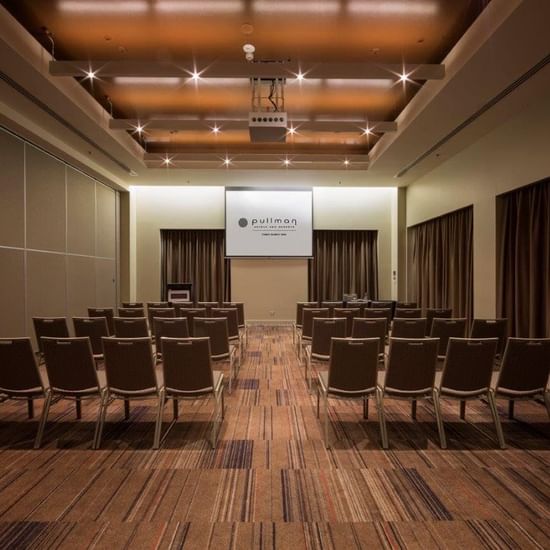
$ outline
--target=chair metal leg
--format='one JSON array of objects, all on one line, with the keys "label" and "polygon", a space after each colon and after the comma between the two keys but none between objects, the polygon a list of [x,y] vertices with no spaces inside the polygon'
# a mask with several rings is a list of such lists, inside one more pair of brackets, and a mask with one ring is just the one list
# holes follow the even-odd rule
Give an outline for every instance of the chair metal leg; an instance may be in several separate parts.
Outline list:
[{"label": "chair metal leg", "polygon": [[211,439],[211,443],[212,449],[215,449],[217,445],[217,435],[219,431],[220,426],[218,426],[218,422],[221,426],[221,423],[219,419],[220,415],[220,400],[219,395],[214,394],[215,403],[215,407],[213,416],[212,420]]},{"label": "chair metal leg", "polygon": [[325,446],[327,449],[330,448],[328,436],[329,412],[328,414],[328,392],[325,392],[324,397],[324,407],[325,411],[324,426],[324,434]]},{"label": "chair metal leg", "polygon": [[320,393],[321,389],[318,385],[317,390],[317,400],[316,413],[318,419],[320,416]]},{"label": "chair metal leg", "polygon": [[28,398],[27,402],[28,414],[28,418],[30,419],[34,418],[34,402],[33,398]]},{"label": "chair metal leg", "polygon": [[369,403],[368,396],[365,396],[363,399],[363,417],[364,419],[368,419],[369,411]]},{"label": "chair metal leg", "polygon": [[493,418],[495,425],[498,441],[499,445],[501,449],[505,449],[506,447],[503,433],[502,428],[498,414],[495,398],[493,389],[489,391],[487,395]]},{"label": "chair metal leg", "polygon": [[222,385],[221,392],[221,417],[223,421],[225,418],[225,406],[224,389]]},{"label": "chair metal leg", "polygon": [[173,415],[174,419],[178,419],[179,417],[179,402],[177,398],[175,396],[173,399]]},{"label": "chair metal leg", "polygon": [[50,407],[52,398],[51,390],[49,388],[46,392],[42,413],[37,433],[35,440],[34,447],[36,449],[40,448]]},{"label": "chair metal leg", "polygon": [[124,416],[125,420],[129,420],[130,416],[130,404],[129,399],[125,398],[124,399]]},{"label": "chair metal leg", "polygon": [[513,399],[510,399],[508,405],[508,418],[511,420],[515,419],[514,418],[514,407],[515,403]]},{"label": "chair metal leg", "polygon": [[545,391],[544,394],[544,400],[549,418],[550,418],[550,391]]},{"label": "chair metal leg", "polygon": [[95,449],[99,449],[101,444],[107,409],[109,402],[109,395],[107,391],[102,392],[99,415],[99,425],[97,429],[97,434],[96,438]]},{"label": "chair metal leg", "polygon": [[465,400],[461,400],[460,403],[460,418],[463,420],[465,420],[466,407],[466,402]]},{"label": "chair metal leg", "polygon": [[383,394],[381,388],[377,388],[376,393],[377,406],[379,419],[381,436],[382,442],[382,446],[384,449],[388,449],[389,445],[385,415],[383,399]]},{"label": "chair metal leg", "polygon": [[82,417],[82,406],[80,397],[76,397],[75,403],[76,407],[76,416],[79,421]]},{"label": "chair metal leg", "polygon": [[439,391],[435,388],[432,393],[433,402],[437,425],[440,442],[440,447],[445,450],[447,447],[446,437],[444,429],[444,424],[442,418],[441,408],[439,395]]},{"label": "chair metal leg", "polygon": [[157,416],[155,426],[154,440],[153,445],[153,449],[157,450],[160,446],[160,441],[162,425],[162,418],[163,410],[165,402],[165,391],[163,387],[159,391],[158,405]]},{"label": "chair metal leg", "polygon": [[411,403],[411,415],[413,420],[416,420],[417,416],[417,400],[415,399],[413,399]]},{"label": "chair metal leg", "polygon": [[105,390],[103,390],[100,395],[100,401],[99,405],[98,412],[92,445],[92,449],[96,450],[99,446],[98,438],[100,437],[101,421],[103,409],[103,405],[105,397]]}]

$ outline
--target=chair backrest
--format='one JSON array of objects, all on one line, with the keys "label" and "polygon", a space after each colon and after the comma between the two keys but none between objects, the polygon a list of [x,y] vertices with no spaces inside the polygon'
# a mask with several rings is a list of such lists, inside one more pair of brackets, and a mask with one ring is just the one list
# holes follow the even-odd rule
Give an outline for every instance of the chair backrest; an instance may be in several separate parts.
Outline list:
[{"label": "chair backrest", "polygon": [[362,317],[364,312],[364,309],[367,307],[368,303],[364,301],[348,301],[345,307],[353,309],[359,309],[360,311],[360,315],[359,313],[358,317]]},{"label": "chair backrest", "polygon": [[505,350],[501,366],[497,387],[525,394],[542,392],[547,387],[550,373],[550,338],[541,339],[509,338]]},{"label": "chair backrest", "polygon": [[379,342],[379,353],[383,353],[385,346],[385,337],[387,333],[387,318],[354,318],[352,328],[352,338],[378,338]]},{"label": "chair backrest", "polygon": [[431,328],[434,318],[452,318],[452,309],[448,308],[426,308],[426,317],[427,321],[426,330],[426,335],[429,335],[431,332]]},{"label": "chair backrest", "polygon": [[329,392],[345,395],[361,394],[374,389],[377,384],[378,348],[378,338],[353,339],[345,338],[333,338],[331,344],[328,377]]},{"label": "chair backrest", "polygon": [[237,308],[211,308],[211,318],[227,318],[228,326],[228,332],[229,338],[234,338],[239,336],[239,331],[238,312]]},{"label": "chair backrest", "polygon": [[148,307],[148,316],[149,328],[153,336],[154,334],[154,324],[153,320],[156,316],[156,318],[175,318],[176,314],[174,308],[158,308]]},{"label": "chair backrest", "polygon": [[396,309],[398,308],[411,309],[417,308],[418,306],[416,301],[398,301],[396,304]]},{"label": "chair backrest", "polygon": [[119,308],[118,311],[118,316],[121,317],[131,318],[140,317],[145,317],[145,313],[144,308],[137,307],[135,308]]},{"label": "chair backrest", "polygon": [[33,323],[35,334],[40,352],[43,353],[41,337],[57,337],[62,338],[70,336],[69,334],[66,317],[57,317],[43,318],[33,317]]},{"label": "chair backrest", "polygon": [[118,338],[132,338],[149,337],[147,321],[146,317],[136,318],[127,318],[115,317],[114,322],[115,336]]},{"label": "chair backrest", "polygon": [[182,317],[183,315],[182,310],[191,309],[195,308],[195,306],[193,302],[189,301],[190,302],[176,302],[171,305],[175,309],[176,317]]},{"label": "chair backrest", "polygon": [[390,326],[392,317],[392,313],[390,308],[365,308],[363,314],[365,318],[386,318],[386,329],[389,331]]},{"label": "chair backrest", "polygon": [[211,313],[210,313],[212,308],[216,308],[219,307],[219,302],[213,301],[199,301],[201,302],[197,302],[197,307],[200,308],[204,308],[206,309],[207,317],[210,317]]},{"label": "chair backrest", "polygon": [[393,321],[392,332],[392,337],[407,338],[421,338],[425,337],[426,329],[426,318],[399,318],[395,317]]},{"label": "chair backrest", "polygon": [[333,317],[334,308],[343,308],[344,306],[344,302],[342,301],[321,301],[320,307],[323,308],[328,308],[329,310],[329,317]]},{"label": "chair backrest", "polygon": [[498,338],[450,338],[441,379],[441,388],[462,392],[470,392],[477,393],[490,388],[491,378],[498,341]]},{"label": "chair backrest", "polygon": [[89,337],[92,349],[93,355],[103,355],[102,338],[110,335],[107,323],[107,319],[104,317],[77,317],[73,318],[74,332],[76,337]]},{"label": "chair backrest", "polygon": [[188,323],[189,335],[191,336],[195,336],[194,331],[194,318],[198,317],[203,318],[207,316],[206,308],[188,308],[180,310],[181,316],[187,319]]},{"label": "chair backrest", "polygon": [[317,308],[319,303],[315,302],[297,302],[296,315],[296,324],[297,328],[302,326],[303,316],[303,309],[306,308]]},{"label": "chair backrest", "polygon": [[360,308],[355,308],[348,307],[344,308],[334,308],[333,313],[333,317],[338,318],[346,318],[346,336],[351,336],[353,320],[356,317],[360,317],[361,312]]},{"label": "chair backrest", "polygon": [[44,358],[50,386],[54,391],[72,393],[99,390],[99,385],[89,337],[61,338],[43,337]]},{"label": "chair backrest", "polygon": [[43,390],[43,383],[41,379],[34,355],[30,338],[0,338],[0,393],[4,393],[8,394],[37,389]]},{"label": "chair backrest", "polygon": [[314,357],[328,360],[330,353],[331,338],[336,337],[342,338],[346,337],[346,318],[313,318],[312,329],[311,355]]},{"label": "chair backrest", "polygon": [[209,337],[193,338],[169,338],[163,337],[162,341],[163,353],[163,365],[164,383],[168,393],[190,393],[199,395],[213,390],[213,375],[211,363],[210,342]]},{"label": "chair backrest", "polygon": [[312,334],[313,324],[313,317],[324,318],[329,317],[329,308],[308,308],[304,307],[302,311],[302,337],[311,338]]},{"label": "chair backrest", "polygon": [[505,347],[508,334],[508,320],[504,318],[505,319],[474,319],[472,325],[470,333],[470,338],[498,338],[497,353],[500,356],[503,352]]},{"label": "chair backrest", "polygon": [[138,308],[143,308],[144,306],[143,302],[122,302],[121,305],[122,308],[131,308],[129,309]]},{"label": "chair backrest", "polygon": [[236,308],[238,312],[238,327],[245,327],[245,321],[244,302],[222,302],[221,307],[224,308]]},{"label": "chair backrest", "polygon": [[108,389],[116,393],[134,395],[155,393],[158,389],[154,366],[151,338],[118,338],[110,337],[103,340],[104,349],[105,369]]},{"label": "chair backrest", "polygon": [[179,338],[189,338],[189,331],[187,318],[160,318],[156,317],[152,320],[155,326],[155,332],[156,352],[163,354],[162,345],[162,337]]},{"label": "chair backrest", "polygon": [[391,337],[390,341],[385,382],[385,392],[395,390],[403,395],[425,395],[430,393],[433,388],[436,368],[438,340],[430,338],[418,339],[405,339]]},{"label": "chair backrest", "polygon": [[167,301],[160,301],[158,302],[147,302],[147,309],[152,308],[169,308],[171,304]]},{"label": "chair backrest", "polygon": [[432,323],[430,336],[439,338],[439,344],[438,355],[442,356],[446,355],[449,338],[453,337],[458,338],[464,338],[466,335],[466,328],[467,322],[466,318],[434,318]]},{"label": "chair backrest", "polygon": [[393,307],[393,302],[389,301],[371,301],[370,304],[369,308],[382,309],[392,309]]},{"label": "chair backrest", "polygon": [[422,318],[422,310],[419,308],[399,308],[399,307],[395,309],[394,318]]},{"label": "chair backrest", "polygon": [[112,308],[88,308],[88,317],[106,317],[109,333],[110,335],[114,334],[114,323],[113,325],[114,309]]},{"label": "chair backrest", "polygon": [[211,355],[213,359],[220,359],[227,358],[230,350],[229,345],[228,324],[226,318],[213,318],[209,317],[203,318],[195,317],[193,321],[194,323],[194,337],[210,337],[210,345]]}]

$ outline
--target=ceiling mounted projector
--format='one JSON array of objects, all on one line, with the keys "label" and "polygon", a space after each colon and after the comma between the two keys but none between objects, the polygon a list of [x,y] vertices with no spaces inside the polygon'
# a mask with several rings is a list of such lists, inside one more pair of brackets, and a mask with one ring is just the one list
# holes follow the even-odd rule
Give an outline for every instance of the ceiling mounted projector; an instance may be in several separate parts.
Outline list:
[{"label": "ceiling mounted projector", "polygon": [[279,142],[285,142],[287,133],[287,112],[249,112],[249,127],[250,139],[252,143]]}]

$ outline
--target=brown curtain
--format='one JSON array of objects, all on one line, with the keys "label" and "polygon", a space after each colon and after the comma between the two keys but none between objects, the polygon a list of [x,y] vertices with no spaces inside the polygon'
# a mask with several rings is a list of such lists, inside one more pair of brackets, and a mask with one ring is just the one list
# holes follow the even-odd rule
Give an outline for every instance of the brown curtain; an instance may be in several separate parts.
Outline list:
[{"label": "brown curtain", "polygon": [[225,230],[161,230],[161,291],[164,299],[166,295],[166,284],[170,282],[191,282],[193,286],[193,293],[195,301],[217,301],[230,300],[230,269],[229,260],[225,260]]},{"label": "brown curtain", "polygon": [[500,204],[498,235],[500,242],[497,288],[497,307],[498,315],[509,320],[509,333],[514,336],[523,337],[550,337],[550,178],[538,183],[507,194],[499,198]]},{"label": "brown curtain", "polygon": [[366,295],[372,299],[378,299],[378,269],[377,246],[377,231],[356,231],[318,230],[313,232],[313,259],[309,260],[308,270],[309,274],[308,285],[309,296],[311,300],[342,300],[344,293],[356,293],[358,297],[362,298]]},{"label": "brown curtain", "polygon": [[471,320],[473,312],[473,207],[468,207],[408,228],[408,299],[418,302],[420,308],[452,308],[454,317],[465,317]]}]

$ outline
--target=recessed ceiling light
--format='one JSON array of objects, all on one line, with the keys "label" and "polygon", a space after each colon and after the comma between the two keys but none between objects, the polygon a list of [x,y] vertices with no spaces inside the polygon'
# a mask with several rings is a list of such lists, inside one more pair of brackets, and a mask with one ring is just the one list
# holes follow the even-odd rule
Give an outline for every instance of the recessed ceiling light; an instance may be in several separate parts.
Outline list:
[{"label": "recessed ceiling light", "polygon": [[286,158],[283,160],[283,164],[288,167],[291,163],[290,159]]},{"label": "recessed ceiling light", "polygon": [[347,158],[344,160],[344,165],[347,166],[351,163],[350,162]]},{"label": "recessed ceiling light", "polygon": [[94,71],[90,69],[91,70],[86,71],[85,76],[85,78],[92,80],[95,78],[96,78],[96,71]]},{"label": "recessed ceiling light", "polygon": [[399,74],[399,82],[408,82],[412,79],[409,78],[410,73],[406,74],[408,73],[403,72],[400,76]]},{"label": "recessed ceiling light", "polygon": [[211,129],[212,133],[217,134],[220,132],[220,128],[216,125],[214,125]]},{"label": "recessed ceiling light", "polygon": [[288,134],[290,135],[294,135],[296,134],[296,130],[292,124],[288,129]]},{"label": "recessed ceiling light", "polygon": [[363,135],[372,135],[372,133],[373,133],[371,129],[367,126],[367,127],[363,129]]},{"label": "recessed ceiling light", "polygon": [[167,154],[166,156],[163,160],[163,164],[166,166],[168,166],[172,164],[172,162],[171,158],[167,157],[169,156]]},{"label": "recessed ceiling light", "polygon": [[141,134],[144,130],[144,126],[142,126],[139,122],[135,128],[135,131],[139,134]]},{"label": "recessed ceiling light", "polygon": [[229,166],[231,163],[231,159],[227,156],[226,156],[223,161],[223,163],[225,166]]},{"label": "recessed ceiling light", "polygon": [[298,82],[302,82],[303,81],[305,77],[303,73],[301,71],[296,74],[296,79]]},{"label": "recessed ceiling light", "polygon": [[195,69],[191,75],[191,80],[195,81],[195,82],[199,81],[201,77],[200,78],[200,73],[197,71]]}]

